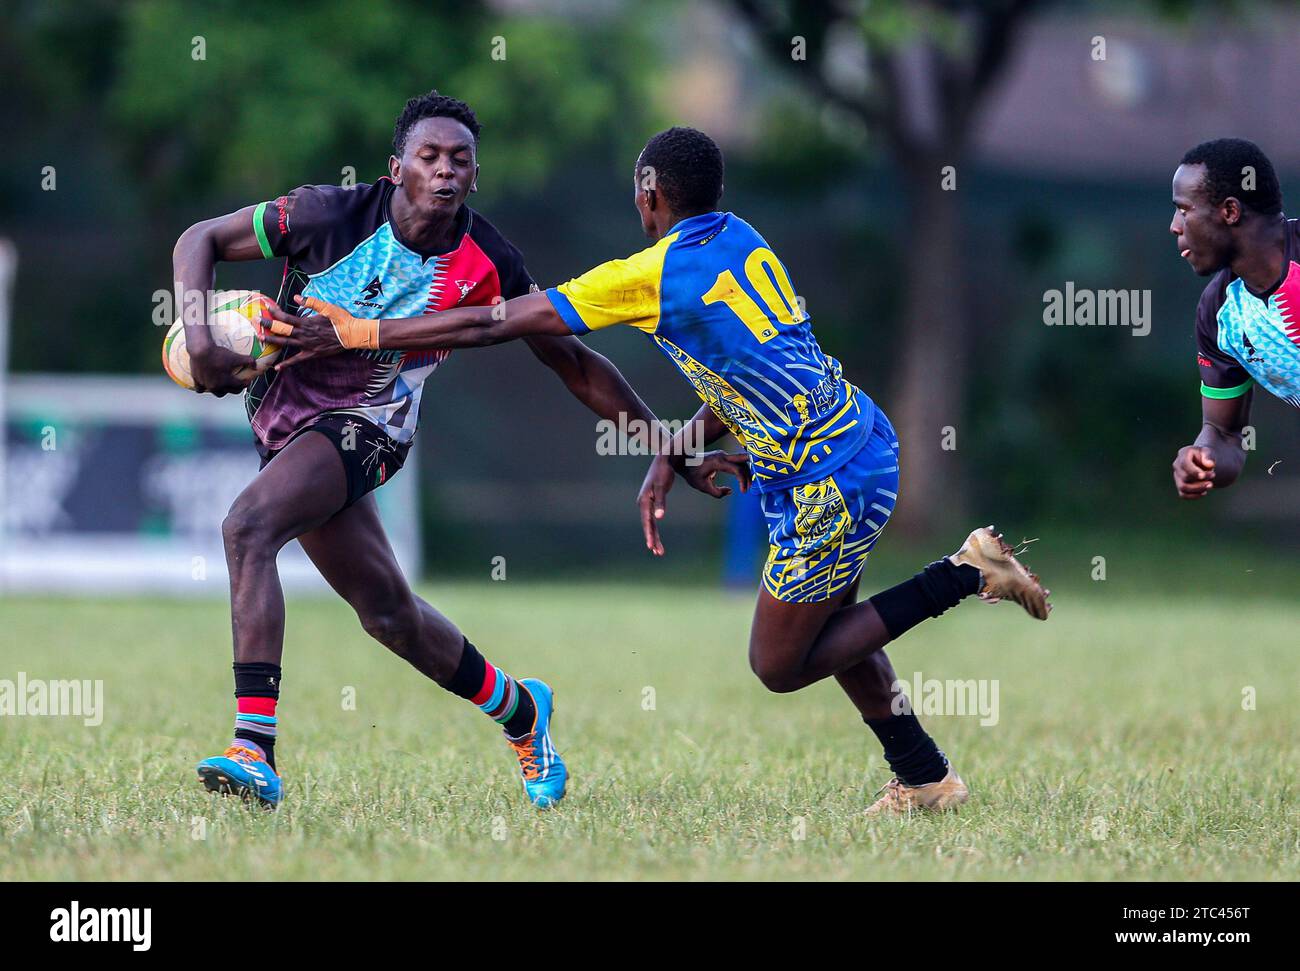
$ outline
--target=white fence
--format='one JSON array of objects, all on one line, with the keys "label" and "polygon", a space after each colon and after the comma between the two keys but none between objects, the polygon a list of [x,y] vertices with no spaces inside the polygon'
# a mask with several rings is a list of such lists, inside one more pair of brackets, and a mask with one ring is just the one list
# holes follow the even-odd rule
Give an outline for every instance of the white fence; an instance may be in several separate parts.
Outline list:
[{"label": "white fence", "polygon": [[[258,471],[258,461],[240,397],[199,396],[178,388],[160,373],[157,377],[12,375],[6,386],[0,369],[0,429],[4,430],[0,471],[0,591],[152,594],[226,596],[229,587],[219,526],[234,497]],[[420,574],[416,454],[412,450],[404,470],[375,494],[398,560],[413,579]],[[285,590],[329,590],[296,543],[280,554],[279,567]]]}]

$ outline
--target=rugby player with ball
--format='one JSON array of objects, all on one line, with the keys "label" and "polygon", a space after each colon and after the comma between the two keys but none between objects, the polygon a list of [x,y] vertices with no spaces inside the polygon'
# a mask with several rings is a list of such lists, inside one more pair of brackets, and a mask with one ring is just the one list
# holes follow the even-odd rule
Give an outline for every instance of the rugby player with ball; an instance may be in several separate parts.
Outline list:
[{"label": "rugby player with ball", "polygon": [[[540,808],[564,797],[568,772],[551,739],[552,689],[539,679],[516,679],[487,660],[454,623],[413,593],[390,548],[371,493],[401,469],[414,437],[424,382],[448,355],[446,350],[402,351],[362,347],[318,357],[287,370],[262,370],[248,387],[236,373],[257,363],[215,339],[201,314],[183,324],[194,388],[218,395],[242,391],[264,467],[235,501],[222,526],[230,577],[236,711],[233,740],[221,755],[200,761],[197,771],[206,788],[276,806],[284,796],[275,758],[285,614],[275,558],[282,547],[296,539],[333,589],[353,607],[365,631],[438,685],[474,704],[501,726],[519,764],[527,797]],[[182,234],[174,250],[174,278],[181,294],[208,293],[217,261],[285,260],[279,307],[296,309],[295,296],[319,297],[364,318],[421,316],[460,306],[487,306],[537,290],[518,250],[465,201],[477,187],[479,121],[466,103],[434,92],[409,100],[396,123],[388,177],[357,186],[305,185],[283,196],[199,223]],[[636,419],[657,430],[657,419],[610,362],[570,334],[530,338],[529,347],[583,404],[608,422]],[[718,451],[681,473],[691,485],[716,497],[726,493],[712,479],[734,462]]]}]

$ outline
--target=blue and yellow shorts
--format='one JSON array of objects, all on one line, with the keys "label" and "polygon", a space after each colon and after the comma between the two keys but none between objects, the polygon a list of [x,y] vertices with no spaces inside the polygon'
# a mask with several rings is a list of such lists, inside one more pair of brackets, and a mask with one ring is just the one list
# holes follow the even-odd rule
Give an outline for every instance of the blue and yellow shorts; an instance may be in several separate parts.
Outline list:
[{"label": "blue and yellow shorts", "polygon": [[845,464],[825,479],[761,494],[762,507],[767,520],[771,545],[763,576],[763,586],[776,599],[787,602],[813,602],[825,600],[839,593],[859,576],[896,503],[899,477],[898,462],[899,441],[885,413],[877,408],[872,434],[862,448]]}]

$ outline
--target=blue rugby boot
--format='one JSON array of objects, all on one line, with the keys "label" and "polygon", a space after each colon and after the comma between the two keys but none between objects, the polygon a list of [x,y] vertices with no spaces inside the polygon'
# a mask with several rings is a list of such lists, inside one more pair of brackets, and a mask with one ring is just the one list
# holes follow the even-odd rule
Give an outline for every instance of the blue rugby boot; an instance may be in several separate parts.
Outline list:
[{"label": "blue rugby boot", "polygon": [[266,809],[273,809],[282,801],[283,791],[279,776],[256,750],[233,742],[221,756],[208,758],[199,763],[197,767],[198,776],[208,791],[237,795],[245,801],[255,798],[260,806]]},{"label": "blue rugby boot", "polygon": [[541,680],[523,679],[517,682],[528,691],[534,701],[536,712],[533,730],[520,738],[505,737],[519,761],[525,791],[533,805],[539,808],[550,808],[560,801],[565,793],[568,774],[565,764],[553,745],[550,734],[550,727],[554,712],[554,694],[551,688]]}]

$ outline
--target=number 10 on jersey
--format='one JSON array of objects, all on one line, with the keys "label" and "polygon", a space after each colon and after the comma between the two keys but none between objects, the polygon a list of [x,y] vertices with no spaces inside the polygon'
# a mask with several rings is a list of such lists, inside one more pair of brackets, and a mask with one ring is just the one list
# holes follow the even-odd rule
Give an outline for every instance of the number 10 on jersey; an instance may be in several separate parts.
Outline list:
[{"label": "number 10 on jersey", "polygon": [[724,303],[733,311],[761,344],[777,336],[777,326],[794,324],[804,319],[798,308],[798,301],[785,269],[770,249],[760,247],[752,251],[746,259],[744,269],[747,280],[766,305],[770,312],[765,312],[740,284],[732,270],[728,269],[719,273],[713,285],[701,298],[703,304]]}]

